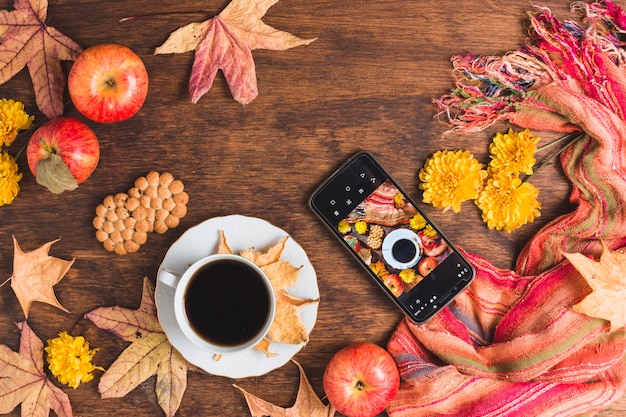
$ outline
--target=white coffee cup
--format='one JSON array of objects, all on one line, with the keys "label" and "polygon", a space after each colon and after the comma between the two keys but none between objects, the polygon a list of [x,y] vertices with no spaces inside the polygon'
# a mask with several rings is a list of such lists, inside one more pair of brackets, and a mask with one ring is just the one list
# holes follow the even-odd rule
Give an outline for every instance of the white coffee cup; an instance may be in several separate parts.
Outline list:
[{"label": "white coffee cup", "polygon": [[163,269],[159,273],[159,281],[175,289],[174,302],[174,313],[177,323],[185,337],[196,346],[208,352],[216,354],[234,354],[253,348],[267,335],[275,316],[276,304],[275,296],[270,280],[261,268],[251,261],[241,256],[232,254],[214,254],[198,260],[182,273]]}]

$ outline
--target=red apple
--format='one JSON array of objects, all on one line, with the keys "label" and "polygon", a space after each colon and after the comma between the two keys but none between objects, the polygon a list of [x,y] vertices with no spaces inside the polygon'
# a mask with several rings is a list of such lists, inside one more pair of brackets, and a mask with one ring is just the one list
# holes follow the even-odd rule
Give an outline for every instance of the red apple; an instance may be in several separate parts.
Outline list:
[{"label": "red apple", "polygon": [[391,291],[394,296],[398,297],[404,292],[403,284],[402,280],[398,274],[388,274],[383,278],[383,282],[387,288]]},{"label": "red apple", "polygon": [[48,187],[52,191],[56,193],[76,188],[78,184],[83,183],[94,171],[98,163],[100,155],[100,149],[98,140],[95,134],[86,124],[79,120],[71,117],[60,117],[49,121],[37,129],[32,135],[27,146],[26,153],[28,163],[30,170],[37,179],[37,182]]},{"label": "red apple", "polygon": [[387,408],[399,389],[400,377],[395,361],[387,351],[378,345],[364,342],[350,345],[341,349],[332,357],[325,370],[323,377],[324,390],[331,405],[339,412],[349,417],[372,417],[380,413]]},{"label": "red apple", "polygon": [[428,256],[427,257],[423,257],[418,263],[417,267],[419,274],[425,277],[433,270],[437,267],[438,263],[437,258]]},{"label": "red apple", "polygon": [[143,62],[133,51],[124,46],[116,44],[99,44],[86,49],[76,59],[70,71],[68,78],[68,90],[72,101],[77,110],[88,118],[97,122],[105,123],[125,120],[133,116],[141,107],[146,99],[148,88],[148,75]]}]

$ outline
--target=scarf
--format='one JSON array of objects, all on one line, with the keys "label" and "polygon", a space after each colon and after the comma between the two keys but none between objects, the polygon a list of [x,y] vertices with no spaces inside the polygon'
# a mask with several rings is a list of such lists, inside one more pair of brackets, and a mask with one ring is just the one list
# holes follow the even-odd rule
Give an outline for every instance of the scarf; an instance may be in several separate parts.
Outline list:
[{"label": "scarf", "polygon": [[388,342],[388,350],[395,358],[402,377],[401,389],[387,411],[391,417],[418,416],[572,416],[593,413],[620,398],[626,391],[625,365],[626,335],[623,329],[611,332],[608,322],[573,312],[570,307],[583,299],[591,290],[581,276],[563,257],[563,252],[577,252],[594,257],[601,253],[603,241],[612,251],[626,246],[626,121],[626,54],[620,39],[626,32],[626,13],[610,1],[575,2],[571,9],[583,16],[582,23],[557,20],[546,7],[537,6],[530,14],[530,38],[523,48],[505,55],[478,57],[468,54],[451,58],[458,88],[437,100],[441,113],[448,116],[452,132],[477,131],[503,119],[524,128],[562,132],[581,132],[581,139],[561,153],[561,165],[572,186],[570,200],[575,206],[574,212],[554,218],[529,240],[518,256],[515,271],[497,268],[476,254],[464,253],[478,272],[471,286],[429,322],[420,326],[402,320]]}]

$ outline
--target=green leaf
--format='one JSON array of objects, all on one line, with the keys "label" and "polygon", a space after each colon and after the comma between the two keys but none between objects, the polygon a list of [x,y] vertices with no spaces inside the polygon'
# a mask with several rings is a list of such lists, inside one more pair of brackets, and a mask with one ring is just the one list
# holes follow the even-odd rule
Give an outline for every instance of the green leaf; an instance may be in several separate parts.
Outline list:
[{"label": "green leaf", "polygon": [[52,153],[49,158],[41,160],[37,165],[37,172],[36,177],[37,183],[46,187],[53,193],[59,194],[66,190],[70,191],[76,189],[78,186],[76,179],[70,171],[67,166],[59,155]]}]

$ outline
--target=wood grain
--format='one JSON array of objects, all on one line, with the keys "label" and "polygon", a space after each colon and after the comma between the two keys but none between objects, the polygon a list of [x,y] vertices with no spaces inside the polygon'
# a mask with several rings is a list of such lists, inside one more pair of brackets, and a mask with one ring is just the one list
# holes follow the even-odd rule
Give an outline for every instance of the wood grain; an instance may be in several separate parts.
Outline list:
[{"label": "wood grain", "polygon": [[[64,280],[55,287],[60,302],[72,311],[68,314],[39,302],[33,305],[28,323],[44,341],[65,329],[84,336],[99,350],[95,361],[106,368],[127,345],[81,318],[87,312],[99,306],[139,307],[143,276],[154,279],[159,264],[170,245],[189,227],[211,217],[232,214],[260,217],[287,231],[305,248],[317,272],[321,297],[316,325],[309,344],[295,357],[304,367],[316,392],[321,396],[324,366],[335,352],[346,344],[365,340],[384,345],[402,316],[309,210],[306,200],[314,188],[342,161],[359,149],[371,150],[406,189],[419,199],[417,172],[428,155],[441,148],[465,148],[483,158],[493,132],[506,128],[502,124],[480,134],[444,135],[446,127],[435,118],[436,108],[431,101],[453,88],[449,58],[457,53],[500,54],[518,47],[525,38],[523,24],[529,1],[444,0],[432,3],[407,0],[363,1],[283,0],[271,8],[263,19],[267,24],[305,38],[319,38],[310,45],[281,52],[254,50],[260,95],[247,107],[233,101],[221,73],[210,91],[195,105],[190,102],[186,87],[194,54],[152,55],[174,28],[208,18],[223,9],[228,0],[186,0],[174,3],[139,0],[132,1],[58,0],[49,7],[49,23],[84,47],[107,42],[126,44],[142,57],[150,75],[150,91],[144,107],[132,120],[105,125],[88,122],[101,140],[101,164],[90,179],[73,192],[54,196],[36,183],[22,158],[19,165],[24,173],[19,196],[12,205],[0,207],[0,278],[12,274],[12,237],[16,236],[24,250],[32,250],[51,239],[62,238],[52,247],[51,255],[77,261]],[[127,190],[136,178],[151,170],[168,171],[183,181],[190,196],[189,211],[179,227],[163,235],[151,234],[139,253],[122,257],[105,252],[95,238],[91,223],[96,205],[107,195]],[[470,204],[460,216],[423,207],[451,239],[467,250],[483,255],[500,267],[511,268],[522,246],[540,227],[558,215],[572,210],[568,203],[569,186],[558,167],[549,166],[532,180],[541,189],[542,217],[512,234],[489,231]],[[243,396],[231,386],[231,379],[191,372],[178,416],[249,416]],[[155,379],[151,378],[124,398],[100,400],[95,382],[67,391],[76,416],[161,416],[154,393]],[[278,405],[291,406],[296,394],[297,367],[288,365],[264,376],[237,381],[240,386]],[[19,332],[14,323],[24,319],[13,292],[7,286],[0,288],[0,343],[18,349]],[[18,99],[41,121],[28,74],[24,70],[0,87],[0,96]],[[621,416],[626,410],[625,398],[597,416]],[[567,2],[543,1],[562,17],[570,17]],[[179,12],[119,23],[119,18],[147,13],[164,13]],[[24,134],[10,149],[15,150],[28,139]],[[12,1],[0,0],[0,9],[12,8]],[[80,117],[70,105],[65,114]],[[557,136],[547,132],[541,134],[546,141]],[[9,415],[19,416],[19,408]]]}]

